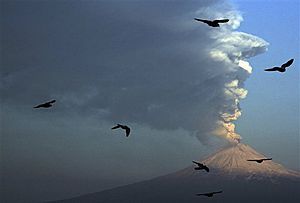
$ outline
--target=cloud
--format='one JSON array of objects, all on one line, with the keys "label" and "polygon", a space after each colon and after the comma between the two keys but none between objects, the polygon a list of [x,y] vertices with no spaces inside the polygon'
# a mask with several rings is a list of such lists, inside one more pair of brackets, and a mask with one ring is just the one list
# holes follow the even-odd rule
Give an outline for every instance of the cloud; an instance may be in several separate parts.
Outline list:
[{"label": "cloud", "polygon": [[[114,185],[128,183],[121,178],[127,175],[133,180],[152,177],[184,166],[198,153],[209,150],[199,144],[196,140],[206,143],[211,137],[215,144],[222,141],[212,136],[213,134],[232,140],[240,137],[235,131],[234,121],[241,115],[240,100],[245,98],[247,94],[244,83],[251,73],[252,68],[247,59],[265,51],[268,44],[263,40],[255,36],[235,31],[243,20],[241,14],[224,1],[200,0],[202,1],[139,1],[127,2],[116,1],[62,2],[53,1],[39,2],[5,2],[3,12],[1,45],[4,49],[0,72],[1,110],[8,116],[2,117],[3,152],[4,156],[6,179],[11,187],[10,198],[19,195],[20,185],[27,188],[46,187],[47,194],[30,193],[35,201],[43,201],[58,194],[73,195],[64,185],[49,185],[49,177],[62,177],[58,182],[66,181],[78,191],[88,191],[80,180],[97,180],[95,186],[89,192]],[[110,126],[120,122],[133,126],[133,137],[121,141],[118,136],[106,136],[111,134]],[[218,28],[211,28],[192,19],[196,17],[212,19],[217,18],[229,18],[230,22]],[[49,99],[57,99],[53,109],[34,111],[32,106]],[[26,173],[21,174],[14,169],[24,166]],[[139,172],[136,167],[137,161],[146,163],[140,165]],[[117,166],[121,165],[124,170],[121,175]],[[143,177],[135,176],[134,172],[138,172]],[[171,162],[165,162],[166,156]]]},{"label": "cloud", "polygon": [[[42,23],[38,20],[25,18],[24,22],[31,23],[26,31],[15,34],[25,41],[25,50],[30,49],[28,57],[12,64],[6,61],[5,65],[21,71],[6,72],[2,74],[3,82],[1,86],[6,104],[31,105],[36,101],[45,100],[51,97],[58,99],[58,105],[63,106],[58,111],[75,111],[85,116],[95,114],[103,120],[114,123],[119,122],[134,123],[148,126],[155,129],[168,130],[184,129],[192,134],[196,133],[200,140],[205,136],[222,125],[226,130],[234,133],[234,126],[232,122],[240,116],[239,100],[245,98],[247,92],[244,88],[244,82],[251,72],[251,65],[245,60],[265,51],[268,44],[263,40],[250,34],[234,31],[240,24],[243,19],[239,13],[224,2],[220,3],[206,1],[202,3],[188,3],[180,10],[177,4],[173,3],[158,2],[152,3],[142,1],[136,4],[129,3],[122,6],[112,3],[94,3],[88,4],[86,13],[80,17],[76,15],[76,11],[84,12],[79,8],[65,8],[69,15],[64,20],[70,24],[67,29],[59,21],[60,14],[52,20],[47,14],[40,13],[42,18],[49,25],[40,34],[36,30]],[[209,18],[229,18],[230,22],[220,28],[211,28],[192,19],[199,16]],[[29,56],[33,49],[36,56],[46,61],[37,60],[35,64]],[[29,38],[28,35],[38,36],[38,38]],[[50,9],[54,9],[53,5],[49,5]],[[53,35],[48,34],[54,29]],[[39,44],[42,39],[47,40]],[[64,3],[61,8],[67,7]],[[18,51],[15,56],[19,56]]]},{"label": "cloud", "polygon": [[[261,39],[255,36],[248,34],[231,30],[238,27],[232,25],[231,29],[227,30],[223,32],[213,36],[216,40],[216,47],[210,52],[212,59],[215,59],[217,61],[223,61],[229,72],[226,77],[231,77],[230,81],[224,83],[224,94],[226,99],[222,101],[223,103],[223,107],[220,112],[220,119],[216,122],[218,126],[212,133],[226,138],[230,140],[239,140],[241,139],[240,135],[235,132],[235,125],[231,122],[238,119],[241,115],[241,111],[239,104],[240,99],[244,99],[248,92],[244,87],[244,83],[247,78],[252,72],[252,68],[250,64],[245,60],[251,57],[255,56],[266,51],[267,49],[268,43]],[[237,19],[242,19],[242,17],[237,17]],[[237,12],[236,15],[240,15]]]}]

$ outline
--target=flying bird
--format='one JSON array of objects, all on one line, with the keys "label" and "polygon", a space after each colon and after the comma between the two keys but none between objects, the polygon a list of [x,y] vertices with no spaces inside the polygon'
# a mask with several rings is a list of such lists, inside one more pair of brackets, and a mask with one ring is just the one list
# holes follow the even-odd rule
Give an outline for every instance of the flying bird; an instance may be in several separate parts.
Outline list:
[{"label": "flying bird", "polygon": [[258,163],[262,163],[263,161],[272,160],[272,158],[264,158],[260,159],[251,159],[246,161],[254,161]]},{"label": "flying bird", "polygon": [[211,197],[215,194],[222,193],[222,191],[218,191],[216,192],[205,193],[195,194],[198,196],[204,196]]},{"label": "flying bird", "polygon": [[229,19],[214,20],[213,21],[200,19],[196,18],[194,18],[194,20],[202,22],[207,24],[208,25],[212,27],[220,27],[219,23],[225,23],[229,22]]},{"label": "flying bird", "polygon": [[282,67],[275,67],[267,69],[264,70],[266,71],[272,71],[285,72],[287,67],[288,67],[293,63],[294,59],[291,59],[285,63],[280,66]]},{"label": "flying bird", "polygon": [[53,106],[53,103],[57,102],[55,101],[57,100],[53,100],[42,104],[40,104],[32,108],[49,108]]},{"label": "flying bird", "polygon": [[205,165],[201,163],[195,161],[191,161],[197,165],[198,166],[193,169],[198,170],[203,170],[203,169],[208,172],[209,172],[209,168]]},{"label": "flying bird", "polygon": [[111,129],[115,129],[120,128],[124,130],[125,130],[126,136],[127,138],[129,136],[130,132],[130,128],[129,127],[125,125],[117,124],[117,125],[111,128]]}]

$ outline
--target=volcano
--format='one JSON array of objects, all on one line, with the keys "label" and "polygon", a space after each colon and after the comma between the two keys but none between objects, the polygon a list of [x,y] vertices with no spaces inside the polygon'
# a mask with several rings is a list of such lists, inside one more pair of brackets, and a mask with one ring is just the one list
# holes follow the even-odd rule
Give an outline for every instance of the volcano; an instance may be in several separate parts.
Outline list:
[{"label": "volcano", "polygon": [[[248,162],[247,159],[265,158],[265,156],[259,153],[249,146],[241,143],[227,147],[201,161],[210,168],[210,172],[200,171],[195,171],[193,165],[174,173],[152,179],[99,192],[85,195],[66,200],[56,201],[59,202],[111,202],[117,203],[124,202],[141,202],[145,203],[156,202],[247,202],[300,202],[300,173],[287,169],[281,165],[272,161],[267,161],[262,163]],[[224,191],[212,197],[196,196],[197,193],[204,193],[214,191]]]}]

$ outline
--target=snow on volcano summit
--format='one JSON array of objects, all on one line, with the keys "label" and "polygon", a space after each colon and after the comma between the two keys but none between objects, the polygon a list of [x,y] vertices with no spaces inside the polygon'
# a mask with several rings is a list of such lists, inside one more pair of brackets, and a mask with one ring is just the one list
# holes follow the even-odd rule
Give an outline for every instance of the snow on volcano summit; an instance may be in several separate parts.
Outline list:
[{"label": "snow on volcano summit", "polygon": [[[258,152],[246,144],[238,143],[221,150],[205,159],[199,162],[206,164],[210,168],[212,173],[216,173],[229,176],[243,175],[248,177],[251,176],[269,176],[267,177],[275,176],[300,177],[300,173],[295,171],[290,170],[272,160],[265,161],[261,163],[246,161],[250,159],[254,159],[269,158],[264,155]],[[191,175],[196,173],[193,166],[191,166],[179,172],[178,171],[178,175],[186,175],[190,174]]]}]

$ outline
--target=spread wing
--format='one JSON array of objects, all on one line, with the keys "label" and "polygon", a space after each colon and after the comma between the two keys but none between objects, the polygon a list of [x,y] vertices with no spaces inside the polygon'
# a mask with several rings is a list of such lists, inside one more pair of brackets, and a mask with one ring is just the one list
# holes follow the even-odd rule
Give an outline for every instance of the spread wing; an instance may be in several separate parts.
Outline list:
[{"label": "spread wing", "polygon": [[49,102],[45,102],[47,103],[43,103],[36,106],[33,108],[39,108],[44,107],[44,106],[49,104]]},{"label": "spread wing", "polygon": [[198,193],[200,194],[195,194],[198,196],[207,196],[207,193]]},{"label": "spread wing", "polygon": [[213,21],[206,20],[195,18],[194,19],[194,20],[202,22],[207,24],[212,22]]},{"label": "spread wing", "polygon": [[205,165],[201,163],[195,161],[191,161],[196,164],[200,167],[208,172],[209,172],[209,168]]},{"label": "spread wing", "polygon": [[51,100],[53,101],[47,102],[51,104],[56,102],[56,100]]},{"label": "spread wing", "polygon": [[264,160],[272,160],[272,158],[263,158],[265,159],[261,159]]},{"label": "spread wing", "polygon": [[255,159],[249,159],[251,160],[246,160],[249,161],[260,161]]},{"label": "spread wing", "polygon": [[52,106],[50,104],[57,102],[55,101],[57,100],[51,100],[51,101],[37,105],[38,106],[32,107],[35,108],[48,107],[50,106],[48,105]]},{"label": "spread wing", "polygon": [[56,102],[56,100],[52,100],[50,101],[43,104],[44,105],[50,105]]},{"label": "spread wing", "polygon": [[194,161],[191,161],[194,163],[198,165],[199,166],[203,165],[202,164],[198,162]]},{"label": "spread wing", "polygon": [[265,71],[277,71],[281,69],[278,67],[272,67],[274,68],[265,69]]},{"label": "spread wing", "polygon": [[32,108],[38,108],[43,107],[44,104],[40,104],[40,105],[35,106]]},{"label": "spread wing", "polygon": [[289,67],[292,63],[293,63],[294,59],[291,59],[285,63],[280,66],[283,68]]},{"label": "spread wing", "polygon": [[229,22],[229,19],[222,19],[220,20],[215,20],[212,22],[219,23],[225,23]]},{"label": "spread wing", "polygon": [[115,126],[110,129],[116,129],[121,127],[119,124]]},{"label": "spread wing", "polygon": [[213,194],[222,193],[222,191],[218,191],[216,192],[212,192]]},{"label": "spread wing", "polygon": [[125,128],[126,133],[126,137],[128,137],[130,133],[130,128],[128,127]]}]

